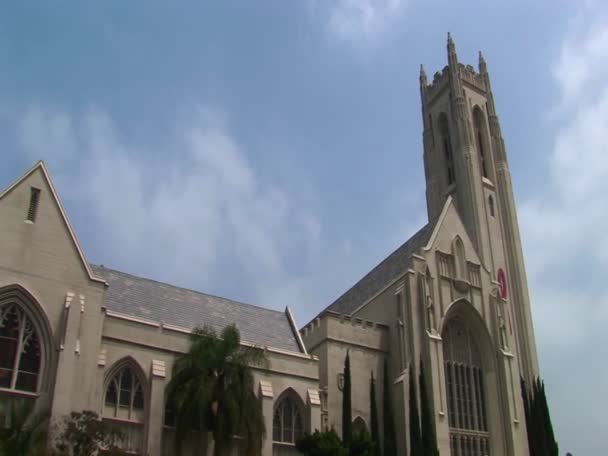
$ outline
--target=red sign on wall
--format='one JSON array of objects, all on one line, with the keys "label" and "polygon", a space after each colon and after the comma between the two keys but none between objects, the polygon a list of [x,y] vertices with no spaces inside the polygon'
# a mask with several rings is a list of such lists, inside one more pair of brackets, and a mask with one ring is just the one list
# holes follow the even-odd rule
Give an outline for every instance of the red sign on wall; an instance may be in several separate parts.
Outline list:
[{"label": "red sign on wall", "polygon": [[503,269],[499,268],[497,272],[497,280],[499,284],[500,295],[502,299],[507,299],[507,284],[506,275]]}]

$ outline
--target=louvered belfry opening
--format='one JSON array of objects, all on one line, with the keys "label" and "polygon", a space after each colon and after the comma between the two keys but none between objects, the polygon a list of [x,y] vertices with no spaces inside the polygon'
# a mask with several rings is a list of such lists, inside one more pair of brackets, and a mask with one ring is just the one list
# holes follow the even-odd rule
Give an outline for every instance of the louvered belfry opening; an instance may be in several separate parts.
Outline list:
[{"label": "louvered belfry opening", "polygon": [[31,222],[35,222],[37,214],[40,197],[40,189],[31,186],[30,199],[27,215],[27,220]]},{"label": "louvered belfry opening", "polygon": [[490,437],[488,426],[486,410],[486,398],[484,373],[479,349],[470,331],[459,318],[454,318],[448,322],[443,334],[443,348],[444,352],[446,387],[448,402],[448,419],[450,431],[450,452],[452,456],[490,456],[490,451],[489,441]]}]

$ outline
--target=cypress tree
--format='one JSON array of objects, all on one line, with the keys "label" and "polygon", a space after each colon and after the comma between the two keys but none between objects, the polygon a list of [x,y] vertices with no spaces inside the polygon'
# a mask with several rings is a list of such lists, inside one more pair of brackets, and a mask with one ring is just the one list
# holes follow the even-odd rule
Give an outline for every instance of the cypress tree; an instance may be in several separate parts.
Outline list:
[{"label": "cypress tree", "polygon": [[558,445],[556,441],[551,421],[544,384],[538,377],[533,382],[530,392],[524,380],[521,380],[522,396],[524,401],[524,405],[526,421],[526,427],[528,435],[528,443],[530,452],[530,456],[558,456]]},{"label": "cypress tree", "polygon": [[535,423],[536,429],[537,449],[539,456],[549,456],[549,452],[548,439],[546,433],[547,429],[545,424],[542,400],[542,386],[540,378],[535,379],[534,405]]},{"label": "cypress tree", "polygon": [[547,401],[544,382],[541,382],[540,385],[541,389],[541,393],[540,397],[542,413],[544,425],[544,433],[546,441],[547,455],[550,456],[558,456],[559,451],[557,442],[556,442]]},{"label": "cypress tree", "polygon": [[380,454],[380,436],[376,402],[375,381],[373,371],[371,372],[370,387],[370,417],[371,435],[374,446],[373,455],[376,456]]},{"label": "cypress tree", "polygon": [[530,456],[536,456],[533,425],[532,420],[531,412],[530,395],[527,386],[522,376],[520,381],[521,385],[521,392],[523,401],[526,424],[529,452],[530,450]]},{"label": "cypress tree", "polygon": [[409,424],[410,446],[410,456],[424,456],[424,449],[422,444],[420,428],[420,422],[418,410],[417,398],[414,379],[413,366],[409,365]]},{"label": "cypress tree", "polygon": [[383,456],[392,456],[397,454],[396,436],[393,416],[392,403],[390,395],[390,382],[388,370],[388,363],[385,358],[384,365],[383,394],[383,420],[384,424],[383,447]]},{"label": "cypress tree", "polygon": [[422,359],[420,365],[419,381],[421,408],[421,436],[423,451],[425,456],[439,456],[439,453],[433,420],[432,405],[429,400],[424,373],[424,369]]},{"label": "cypress tree", "polygon": [[352,439],[352,420],[351,397],[351,380],[350,363],[349,352],[347,351],[346,357],[344,363],[344,372],[343,370],[344,379],[342,407],[342,439],[345,445],[349,446]]}]

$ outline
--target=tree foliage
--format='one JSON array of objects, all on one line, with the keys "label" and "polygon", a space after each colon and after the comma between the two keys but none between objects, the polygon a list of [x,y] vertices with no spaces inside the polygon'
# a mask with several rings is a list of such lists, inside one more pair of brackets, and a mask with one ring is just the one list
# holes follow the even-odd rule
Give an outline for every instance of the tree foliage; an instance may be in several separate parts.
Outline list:
[{"label": "tree foliage", "polygon": [[91,411],[85,411],[81,412],[73,412],[69,415],[63,418],[59,428],[61,429],[51,454],[59,456],[94,456],[98,454],[99,450],[104,449],[104,454],[115,455],[127,455],[118,446],[121,440],[124,436],[118,428],[100,419],[96,413]]},{"label": "tree foliage", "polygon": [[524,406],[530,456],[557,456],[559,453],[558,445],[556,441],[550,415],[545,389],[544,383],[538,378],[534,380],[531,391],[522,378],[521,383],[521,390]]},{"label": "tree foliage", "polygon": [[375,383],[374,375],[372,370],[370,381],[370,417],[371,439],[374,445],[373,452],[374,456],[378,456],[380,453],[380,435],[378,419],[376,396]]},{"label": "tree foliage", "polygon": [[383,395],[383,422],[384,426],[383,443],[383,456],[389,456],[396,455],[397,453],[396,437],[393,412],[391,396],[391,385],[388,368],[388,361],[386,358],[384,362]]},{"label": "tree foliage", "polygon": [[350,361],[349,352],[347,351],[344,363],[343,376],[344,374],[344,383],[342,391],[343,400],[342,401],[342,439],[345,443],[349,443],[352,439],[352,419],[351,396],[351,380]]},{"label": "tree foliage", "polygon": [[296,443],[297,450],[306,456],[373,456],[375,447],[370,434],[366,430],[353,432],[351,443],[343,442],[333,428],[329,431],[321,432],[317,430],[312,434],[304,434]]},{"label": "tree foliage", "polygon": [[296,443],[296,449],[306,456],[348,456],[348,450],[342,446],[342,442],[333,428],[329,431],[321,432],[317,430],[312,434],[305,433]]},{"label": "tree foliage", "polygon": [[409,367],[409,425],[410,447],[410,456],[424,456],[423,444],[422,443],[420,425],[420,419],[418,409],[418,404],[415,380],[412,364]]},{"label": "tree foliage", "polygon": [[420,392],[421,436],[423,452],[424,456],[439,456],[439,453],[434,423],[433,421],[432,404],[429,398],[424,371],[423,361],[421,359],[420,363],[419,384]]},{"label": "tree foliage", "polygon": [[10,407],[9,422],[8,426],[0,429],[0,456],[28,456],[40,451],[45,447],[47,434],[48,414],[46,413],[34,412],[34,401],[21,400],[13,402]]},{"label": "tree foliage", "polygon": [[252,366],[265,366],[267,362],[265,354],[259,347],[241,347],[240,333],[234,324],[224,328],[219,337],[213,328],[207,327],[197,328],[192,332],[190,350],[177,359],[173,368],[173,374],[168,386],[168,399],[173,405],[175,412],[176,437],[175,442],[177,455],[181,453],[181,444],[193,429],[210,430],[214,441],[214,455],[219,456],[229,454],[234,443],[233,436],[239,435],[239,454],[255,456],[260,454],[263,441],[266,432],[261,405],[255,393]]}]

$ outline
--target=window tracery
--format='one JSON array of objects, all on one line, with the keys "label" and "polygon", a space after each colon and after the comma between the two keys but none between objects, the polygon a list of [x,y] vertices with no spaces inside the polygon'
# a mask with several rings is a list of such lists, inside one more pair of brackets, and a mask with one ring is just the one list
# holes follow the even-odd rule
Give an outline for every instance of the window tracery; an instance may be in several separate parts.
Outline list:
[{"label": "window tracery", "polygon": [[143,412],[144,406],[144,399],[142,383],[130,365],[126,364],[117,371],[108,382],[105,393],[105,407],[104,416],[138,421],[140,418],[140,412]]},{"label": "window tracery", "polygon": [[446,113],[442,113],[439,117],[439,127],[446,168],[447,182],[449,186],[455,182],[455,176],[453,156],[448,121]]},{"label": "window tracery", "polygon": [[37,392],[41,367],[41,349],[40,338],[31,319],[21,307],[14,302],[0,307],[0,388],[34,393]]},{"label": "window tracery", "polygon": [[475,138],[478,151],[480,167],[481,172],[483,177],[488,178],[488,160],[484,139],[485,139],[484,128],[484,121],[483,114],[480,108],[476,106],[473,113],[474,124],[475,134]]},{"label": "window tracery", "polygon": [[450,448],[452,456],[478,456],[489,455],[489,431],[486,410],[486,396],[484,382],[484,373],[479,350],[471,332],[458,318],[450,320],[443,333],[443,344],[445,368],[445,377],[448,402],[448,420],[450,431]]},{"label": "window tracery", "polygon": [[273,417],[273,441],[277,442],[294,443],[302,436],[304,430],[301,409],[296,398],[294,393],[288,393],[277,403]]}]

